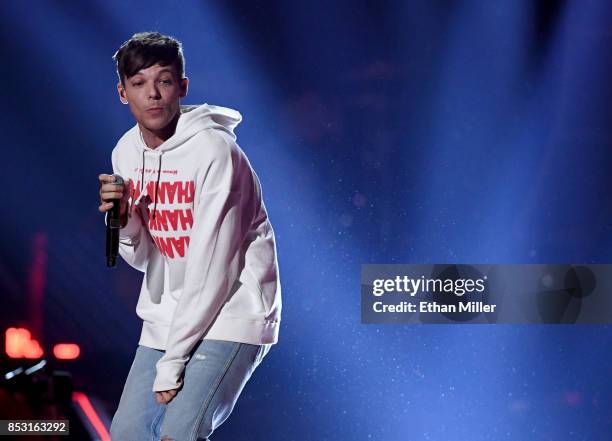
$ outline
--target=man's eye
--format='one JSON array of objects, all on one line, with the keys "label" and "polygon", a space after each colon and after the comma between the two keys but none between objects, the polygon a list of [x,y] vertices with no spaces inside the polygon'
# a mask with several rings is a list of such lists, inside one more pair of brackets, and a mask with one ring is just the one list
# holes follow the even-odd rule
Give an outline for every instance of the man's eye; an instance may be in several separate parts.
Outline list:
[{"label": "man's eye", "polygon": [[134,87],[138,87],[142,85],[142,82],[134,82],[136,83],[132,83],[132,84]]},{"label": "man's eye", "polygon": [[167,84],[171,84],[172,81],[168,79],[164,79],[166,80],[161,80],[161,83]]}]

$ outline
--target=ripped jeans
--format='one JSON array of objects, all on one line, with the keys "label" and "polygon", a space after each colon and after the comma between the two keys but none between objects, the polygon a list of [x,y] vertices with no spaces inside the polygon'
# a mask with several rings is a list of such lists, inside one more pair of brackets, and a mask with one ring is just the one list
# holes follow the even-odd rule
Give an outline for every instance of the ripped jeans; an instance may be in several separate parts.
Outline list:
[{"label": "ripped jeans", "polygon": [[156,364],[165,352],[140,345],[138,347],[124,387],[118,408],[113,418],[110,430],[112,441],[142,441],[168,439],[175,441],[208,441],[209,437],[229,416],[243,388],[256,368],[271,348],[271,344],[257,345],[218,340],[204,339],[195,346],[185,368],[182,387],[174,398],[167,404],[157,403],[152,387],[156,374]]}]

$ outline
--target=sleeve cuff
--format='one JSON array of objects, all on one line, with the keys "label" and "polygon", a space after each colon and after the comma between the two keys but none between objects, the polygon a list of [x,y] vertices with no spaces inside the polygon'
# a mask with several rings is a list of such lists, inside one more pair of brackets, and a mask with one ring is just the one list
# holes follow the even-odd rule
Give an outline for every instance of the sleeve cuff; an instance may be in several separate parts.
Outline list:
[{"label": "sleeve cuff", "polygon": [[165,391],[180,388],[182,384],[181,376],[185,367],[183,363],[170,363],[158,362],[156,366],[157,370],[157,374],[152,388],[153,392]]}]

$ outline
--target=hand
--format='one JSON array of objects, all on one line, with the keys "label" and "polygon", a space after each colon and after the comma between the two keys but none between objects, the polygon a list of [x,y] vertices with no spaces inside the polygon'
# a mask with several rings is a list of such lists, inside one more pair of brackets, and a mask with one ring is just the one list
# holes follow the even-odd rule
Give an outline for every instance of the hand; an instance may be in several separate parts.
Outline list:
[{"label": "hand", "polygon": [[156,392],[155,393],[157,402],[160,404],[168,404],[176,395],[178,391],[178,389],[174,389],[166,391]]},{"label": "hand", "polygon": [[100,189],[99,193],[100,197],[100,205],[98,208],[100,212],[108,212],[113,206],[113,202],[109,202],[114,199],[120,199],[120,217],[122,218],[126,215],[129,196],[130,181],[129,179],[125,181],[123,186],[114,183],[115,181],[115,176],[106,174],[100,174],[98,177],[100,184]]}]

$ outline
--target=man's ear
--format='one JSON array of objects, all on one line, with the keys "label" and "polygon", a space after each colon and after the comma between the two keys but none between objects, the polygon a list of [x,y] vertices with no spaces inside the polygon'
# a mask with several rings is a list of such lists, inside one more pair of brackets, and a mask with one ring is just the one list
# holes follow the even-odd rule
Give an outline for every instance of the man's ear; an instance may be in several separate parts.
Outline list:
[{"label": "man's ear", "polygon": [[119,93],[119,98],[122,104],[128,104],[128,101],[125,89],[123,85],[122,85],[120,81],[117,85],[118,95]]},{"label": "man's ear", "polygon": [[179,96],[181,97],[181,98],[186,96],[188,91],[188,88],[189,80],[186,76],[185,78],[181,79],[180,83],[181,91]]}]

